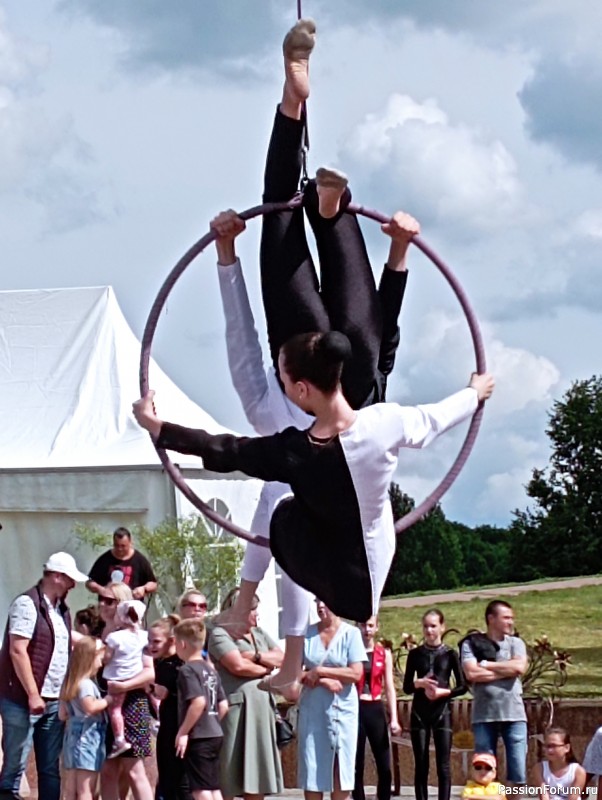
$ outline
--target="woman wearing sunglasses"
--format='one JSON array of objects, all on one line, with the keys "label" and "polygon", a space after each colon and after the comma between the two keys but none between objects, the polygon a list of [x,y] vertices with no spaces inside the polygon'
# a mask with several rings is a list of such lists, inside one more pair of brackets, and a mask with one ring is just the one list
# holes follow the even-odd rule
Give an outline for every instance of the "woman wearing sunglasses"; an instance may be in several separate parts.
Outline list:
[{"label": "woman wearing sunglasses", "polygon": [[177,602],[177,613],[181,620],[195,618],[203,619],[206,615],[208,608],[207,600],[204,594],[195,588],[190,588],[184,592]]}]

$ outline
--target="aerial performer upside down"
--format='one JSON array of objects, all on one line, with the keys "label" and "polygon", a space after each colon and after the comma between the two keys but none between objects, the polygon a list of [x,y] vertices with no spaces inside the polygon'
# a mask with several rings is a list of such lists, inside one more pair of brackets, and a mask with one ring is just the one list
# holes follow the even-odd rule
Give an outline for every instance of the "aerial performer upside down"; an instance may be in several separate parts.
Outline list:
[{"label": "aerial performer upside down", "polygon": [[[408,407],[384,402],[387,376],[392,370],[399,338],[397,323],[406,281],[406,250],[419,225],[409,215],[398,212],[382,229],[390,238],[389,256],[377,291],[357,217],[343,212],[350,199],[346,178],[336,171],[323,169],[305,187],[302,206],[264,216],[260,256],[263,299],[273,368],[266,373],[234,241],[245,225],[233,212],[223,212],[214,221],[231,374],[249,420],[261,437],[253,438],[210,434],[161,421],[155,414],[152,391],[133,405],[136,419],[153,437],[158,447],[203,457],[205,467],[217,472],[240,471],[269,482],[264,488],[252,529],[269,534],[271,551],[283,570],[283,632],[286,637],[285,659],[280,671],[266,682],[268,687],[294,700],[298,688],[311,591],[338,615],[363,622],[376,613],[395,547],[394,525],[388,494],[401,447],[419,448],[472,414],[493,391],[492,377],[473,374],[468,387],[436,404]],[[309,59],[316,36],[312,20],[300,20],[284,39],[285,82],[282,100],[277,111],[265,169],[264,202],[287,200],[295,194],[300,176],[304,102],[309,94]],[[270,552],[253,544],[247,548],[238,603],[222,624],[235,626],[248,616],[255,590],[269,563]],[[318,280],[305,235],[304,211],[315,235],[320,263]]]}]

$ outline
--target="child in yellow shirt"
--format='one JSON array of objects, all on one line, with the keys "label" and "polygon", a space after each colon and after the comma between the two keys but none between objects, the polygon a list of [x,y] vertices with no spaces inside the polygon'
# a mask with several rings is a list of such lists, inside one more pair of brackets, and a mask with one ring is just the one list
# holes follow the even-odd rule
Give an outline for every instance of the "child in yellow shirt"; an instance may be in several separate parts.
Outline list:
[{"label": "child in yellow shirt", "polygon": [[471,770],[471,777],[467,782],[462,793],[462,798],[480,798],[497,796],[500,797],[504,794],[504,788],[499,782],[495,780],[497,768],[496,758],[493,754],[487,753],[475,753],[472,759]]}]

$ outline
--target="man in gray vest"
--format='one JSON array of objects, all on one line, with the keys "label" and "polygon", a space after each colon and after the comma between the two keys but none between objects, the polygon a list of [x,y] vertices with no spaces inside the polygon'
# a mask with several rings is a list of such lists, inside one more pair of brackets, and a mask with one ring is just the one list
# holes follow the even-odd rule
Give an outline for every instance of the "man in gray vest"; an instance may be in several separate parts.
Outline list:
[{"label": "man in gray vest", "polygon": [[[527,730],[526,714],[522,696],[521,677],[527,669],[528,663],[525,642],[514,634],[514,613],[509,603],[501,600],[494,600],[488,604],[485,613],[487,628],[487,638],[481,636],[484,642],[469,636],[464,640],[461,650],[462,665],[466,679],[470,682],[473,695],[472,712],[472,727],[475,740],[474,751],[496,754],[498,738],[502,738],[505,746],[507,769],[507,782],[519,785],[526,784]],[[489,645],[489,650],[485,652],[484,644]]]},{"label": "man in gray vest", "polygon": [[19,798],[19,786],[33,744],[35,752],[39,797],[44,800],[61,800],[59,761],[63,737],[63,724],[58,717],[59,694],[67,669],[71,646],[71,617],[64,599],[77,582],[86,582],[89,577],[78,570],[74,558],[66,552],[52,554],[44,566],[43,577],[37,585],[15,599],[10,607],[0,657],[0,712],[3,728],[3,763],[0,775],[0,798]]}]

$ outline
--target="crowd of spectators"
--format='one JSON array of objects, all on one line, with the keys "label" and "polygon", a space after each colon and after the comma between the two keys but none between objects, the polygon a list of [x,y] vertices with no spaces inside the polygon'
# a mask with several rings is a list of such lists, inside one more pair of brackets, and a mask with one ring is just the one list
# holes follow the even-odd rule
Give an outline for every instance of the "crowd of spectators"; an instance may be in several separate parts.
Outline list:
[{"label": "crowd of spectators", "polygon": [[[151,564],[134,547],[129,530],[117,528],[112,549],[100,556],[86,575],[79,570],[72,555],[62,552],[49,556],[38,584],[17,597],[10,606],[0,657],[0,713],[3,725],[0,797],[17,798],[30,751],[34,749],[40,798],[47,800],[124,800],[130,791],[136,800],[218,800],[237,797],[255,800],[283,792],[275,698],[260,685],[283,661],[281,646],[259,625],[257,596],[244,627],[233,630],[218,617],[209,620],[206,596],[197,587],[186,590],[172,613],[146,624],[144,601],[158,588]],[[524,642],[514,634],[514,613],[508,602],[495,600],[485,610],[486,631],[465,637],[458,650],[444,643],[445,619],[437,608],[423,615],[423,643],[408,653],[403,692],[412,696],[410,735],[415,756],[415,800],[427,799],[430,740],[435,748],[439,800],[449,800],[452,738],[450,702],[471,688],[475,751],[463,797],[491,796],[504,790],[498,779],[496,754],[499,737],[506,749],[505,786],[526,786],[527,727],[520,680],[528,665]],[[297,686],[297,782],[308,800],[319,800],[326,791],[336,800],[365,800],[363,781],[365,745],[370,743],[378,774],[377,799],[391,800],[390,734],[400,735],[391,652],[377,641],[378,619],[374,617],[358,626],[343,621],[317,598],[317,623],[309,626],[305,639],[303,678]],[[542,759],[530,781],[543,795],[580,793],[591,778],[602,773],[602,733],[594,735],[582,767],[575,760],[568,731],[553,727],[546,732]],[[99,599],[71,616],[66,597],[77,583],[84,583]],[[146,760],[155,754],[159,780],[152,786]],[[236,601],[237,588],[228,594],[220,610],[225,611]]]}]

